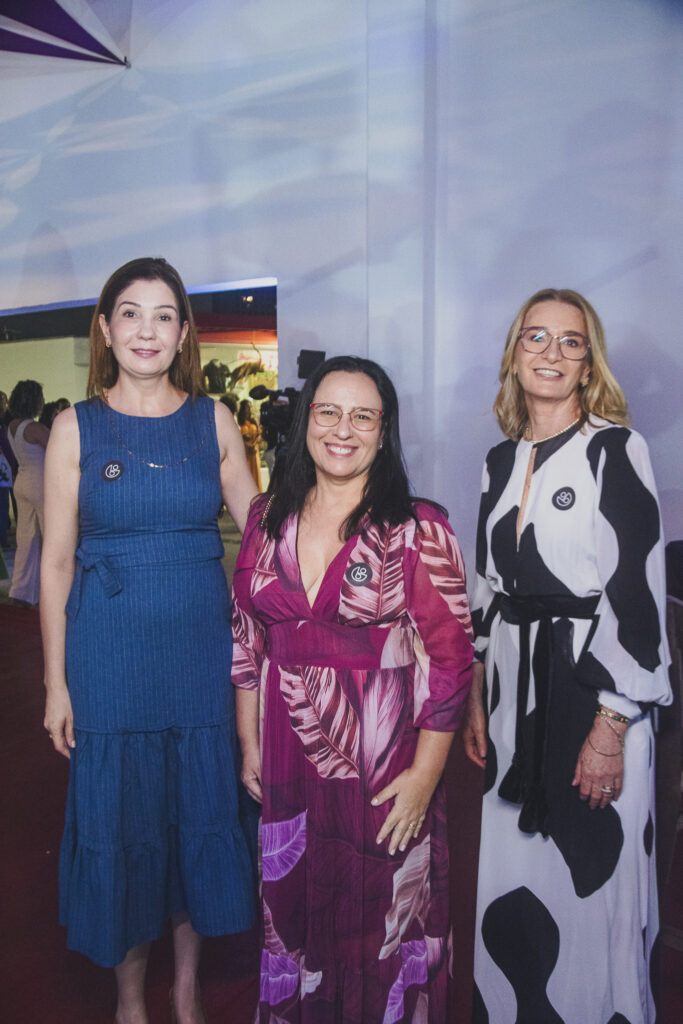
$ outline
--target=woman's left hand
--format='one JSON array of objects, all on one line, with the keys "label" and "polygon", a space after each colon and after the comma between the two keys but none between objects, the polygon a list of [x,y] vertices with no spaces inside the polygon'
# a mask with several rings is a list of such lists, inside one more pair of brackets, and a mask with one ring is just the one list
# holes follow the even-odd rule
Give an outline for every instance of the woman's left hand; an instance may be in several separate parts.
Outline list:
[{"label": "woman's left hand", "polygon": [[579,797],[588,802],[591,809],[603,808],[619,798],[623,787],[624,767],[623,751],[614,730],[606,726],[597,718],[591,732],[584,743],[579,754],[572,785],[580,787]]},{"label": "woman's left hand", "polygon": [[402,772],[373,798],[371,802],[373,806],[379,806],[391,798],[395,798],[393,806],[377,836],[377,845],[389,837],[389,854],[394,855],[397,849],[404,850],[411,839],[417,838],[424,820],[436,783],[412,765]]}]

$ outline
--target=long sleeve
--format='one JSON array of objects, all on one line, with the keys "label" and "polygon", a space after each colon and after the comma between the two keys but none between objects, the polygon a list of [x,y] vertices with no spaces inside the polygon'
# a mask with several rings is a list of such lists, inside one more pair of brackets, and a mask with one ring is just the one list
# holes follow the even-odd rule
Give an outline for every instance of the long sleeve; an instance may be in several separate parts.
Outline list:
[{"label": "long sleeve", "polygon": [[236,565],[233,582],[233,608],[232,617],[233,639],[233,656],[231,677],[234,685],[241,688],[254,690],[258,688],[264,655],[265,637],[265,627],[252,615],[252,587],[258,586],[259,574],[257,570],[259,542],[264,537],[259,526],[261,511],[260,507],[251,509]]},{"label": "long sleeve", "polygon": [[588,445],[587,456],[598,490],[595,527],[597,567],[603,590],[596,612],[597,625],[590,632],[578,661],[579,673],[583,681],[598,688],[600,701],[630,716],[639,713],[638,703],[671,703],[671,694],[668,677],[669,654],[666,640],[664,550],[656,492],[647,446],[640,434],[621,428],[608,428],[597,433]]},{"label": "long sleeve", "polygon": [[406,574],[406,600],[408,613],[415,627],[415,642],[416,666],[415,670],[414,723],[416,727],[439,731],[453,731],[460,723],[471,684],[471,669],[473,657],[472,629],[466,593],[463,561],[457,541],[450,526],[444,517],[431,509],[426,513],[423,506],[420,510],[420,528],[415,531]]},{"label": "long sleeve", "polygon": [[489,582],[487,571],[489,562],[488,537],[488,526],[490,517],[512,472],[515,460],[516,446],[513,441],[507,440],[491,449],[487,455],[482,472],[481,493],[476,540],[476,577],[472,601],[472,623],[475,635],[475,656],[477,660],[484,662],[488,647],[491,625],[497,610],[496,592]]}]

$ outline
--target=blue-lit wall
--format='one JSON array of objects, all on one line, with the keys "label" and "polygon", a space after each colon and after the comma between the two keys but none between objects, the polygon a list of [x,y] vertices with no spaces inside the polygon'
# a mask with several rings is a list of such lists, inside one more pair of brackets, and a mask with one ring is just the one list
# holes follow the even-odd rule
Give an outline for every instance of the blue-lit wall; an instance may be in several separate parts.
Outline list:
[{"label": "blue-lit wall", "polygon": [[683,5],[676,0],[319,0],[285,3],[280,0],[94,0],[77,4],[62,0],[65,9],[89,8],[95,27],[132,62],[130,69],[19,55],[1,56],[0,308],[92,296],[113,267],[138,254],[162,253],[178,266],[189,284],[276,275],[283,382],[294,383],[296,354],[301,347],[368,354],[391,370],[402,398],[404,438],[415,489],[447,504],[471,563],[481,459],[498,435],[490,411],[504,335],[515,310],[529,293],[546,284],[583,289],[604,318],[615,370],[630,398],[635,423],[651,443],[669,538],[683,536],[681,485],[681,186],[683,175]]}]

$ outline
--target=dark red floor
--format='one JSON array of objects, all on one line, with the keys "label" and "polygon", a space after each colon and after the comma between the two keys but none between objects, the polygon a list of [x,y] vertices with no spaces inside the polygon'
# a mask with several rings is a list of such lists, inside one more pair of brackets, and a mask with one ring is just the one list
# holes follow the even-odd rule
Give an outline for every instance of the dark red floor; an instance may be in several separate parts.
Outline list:
[{"label": "dark red floor", "polygon": [[[0,789],[2,926],[0,930],[0,1022],[10,1024],[112,1024],[114,1005],[113,972],[93,966],[86,958],[66,950],[64,933],[57,921],[57,859],[69,765],[54,753],[42,726],[42,660],[37,613],[0,602],[0,698],[2,710],[2,744],[0,748]],[[481,777],[456,746],[448,771],[450,809],[456,978],[460,999],[454,1024],[469,1022],[472,969],[472,942],[478,836],[478,808]],[[257,952],[255,935],[206,941],[202,966],[204,1001],[210,1024],[248,1024],[257,996],[256,970]],[[679,1024],[683,1019],[683,951],[662,946],[660,958],[660,1024]],[[153,948],[148,977],[148,1003],[153,1024],[168,1021],[168,992],[171,981],[170,943],[168,936]],[[683,844],[680,836],[670,883],[662,897],[662,923],[672,929],[683,929]]]}]

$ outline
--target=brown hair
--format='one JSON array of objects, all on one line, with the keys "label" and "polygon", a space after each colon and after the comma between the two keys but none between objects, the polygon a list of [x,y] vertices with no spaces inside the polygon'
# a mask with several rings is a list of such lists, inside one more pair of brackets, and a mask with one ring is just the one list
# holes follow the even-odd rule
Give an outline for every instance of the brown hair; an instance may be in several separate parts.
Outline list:
[{"label": "brown hair", "polygon": [[590,370],[588,382],[585,387],[579,387],[577,398],[581,412],[581,424],[585,423],[591,414],[621,425],[629,423],[629,417],[626,399],[608,364],[604,330],[598,314],[585,298],[574,290],[546,288],[536,292],[522,306],[513,321],[507,336],[499,374],[501,386],[493,407],[502,431],[507,436],[515,440],[520,438],[529,420],[524,393],[517,376],[513,371],[515,353],[520,331],[529,310],[538,303],[546,301],[555,301],[576,307],[583,315],[590,344],[586,360]]},{"label": "brown hair", "polygon": [[169,380],[175,386],[195,399],[202,389],[202,380],[199,344],[189,299],[178,271],[163,258],[145,257],[130,261],[113,272],[104,286],[92,319],[90,331],[90,365],[87,389],[87,397],[102,396],[106,390],[114,385],[118,377],[118,365],[111,349],[106,346],[105,338],[100,325],[100,315],[109,323],[117,298],[128,286],[139,280],[159,280],[167,284],[175,295],[181,325],[187,322],[188,331],[181,351],[177,353],[169,369]]},{"label": "brown hair", "polygon": [[34,419],[39,416],[44,406],[44,394],[41,384],[31,379],[18,381],[12,391],[9,400],[9,411],[12,418],[21,420]]}]

